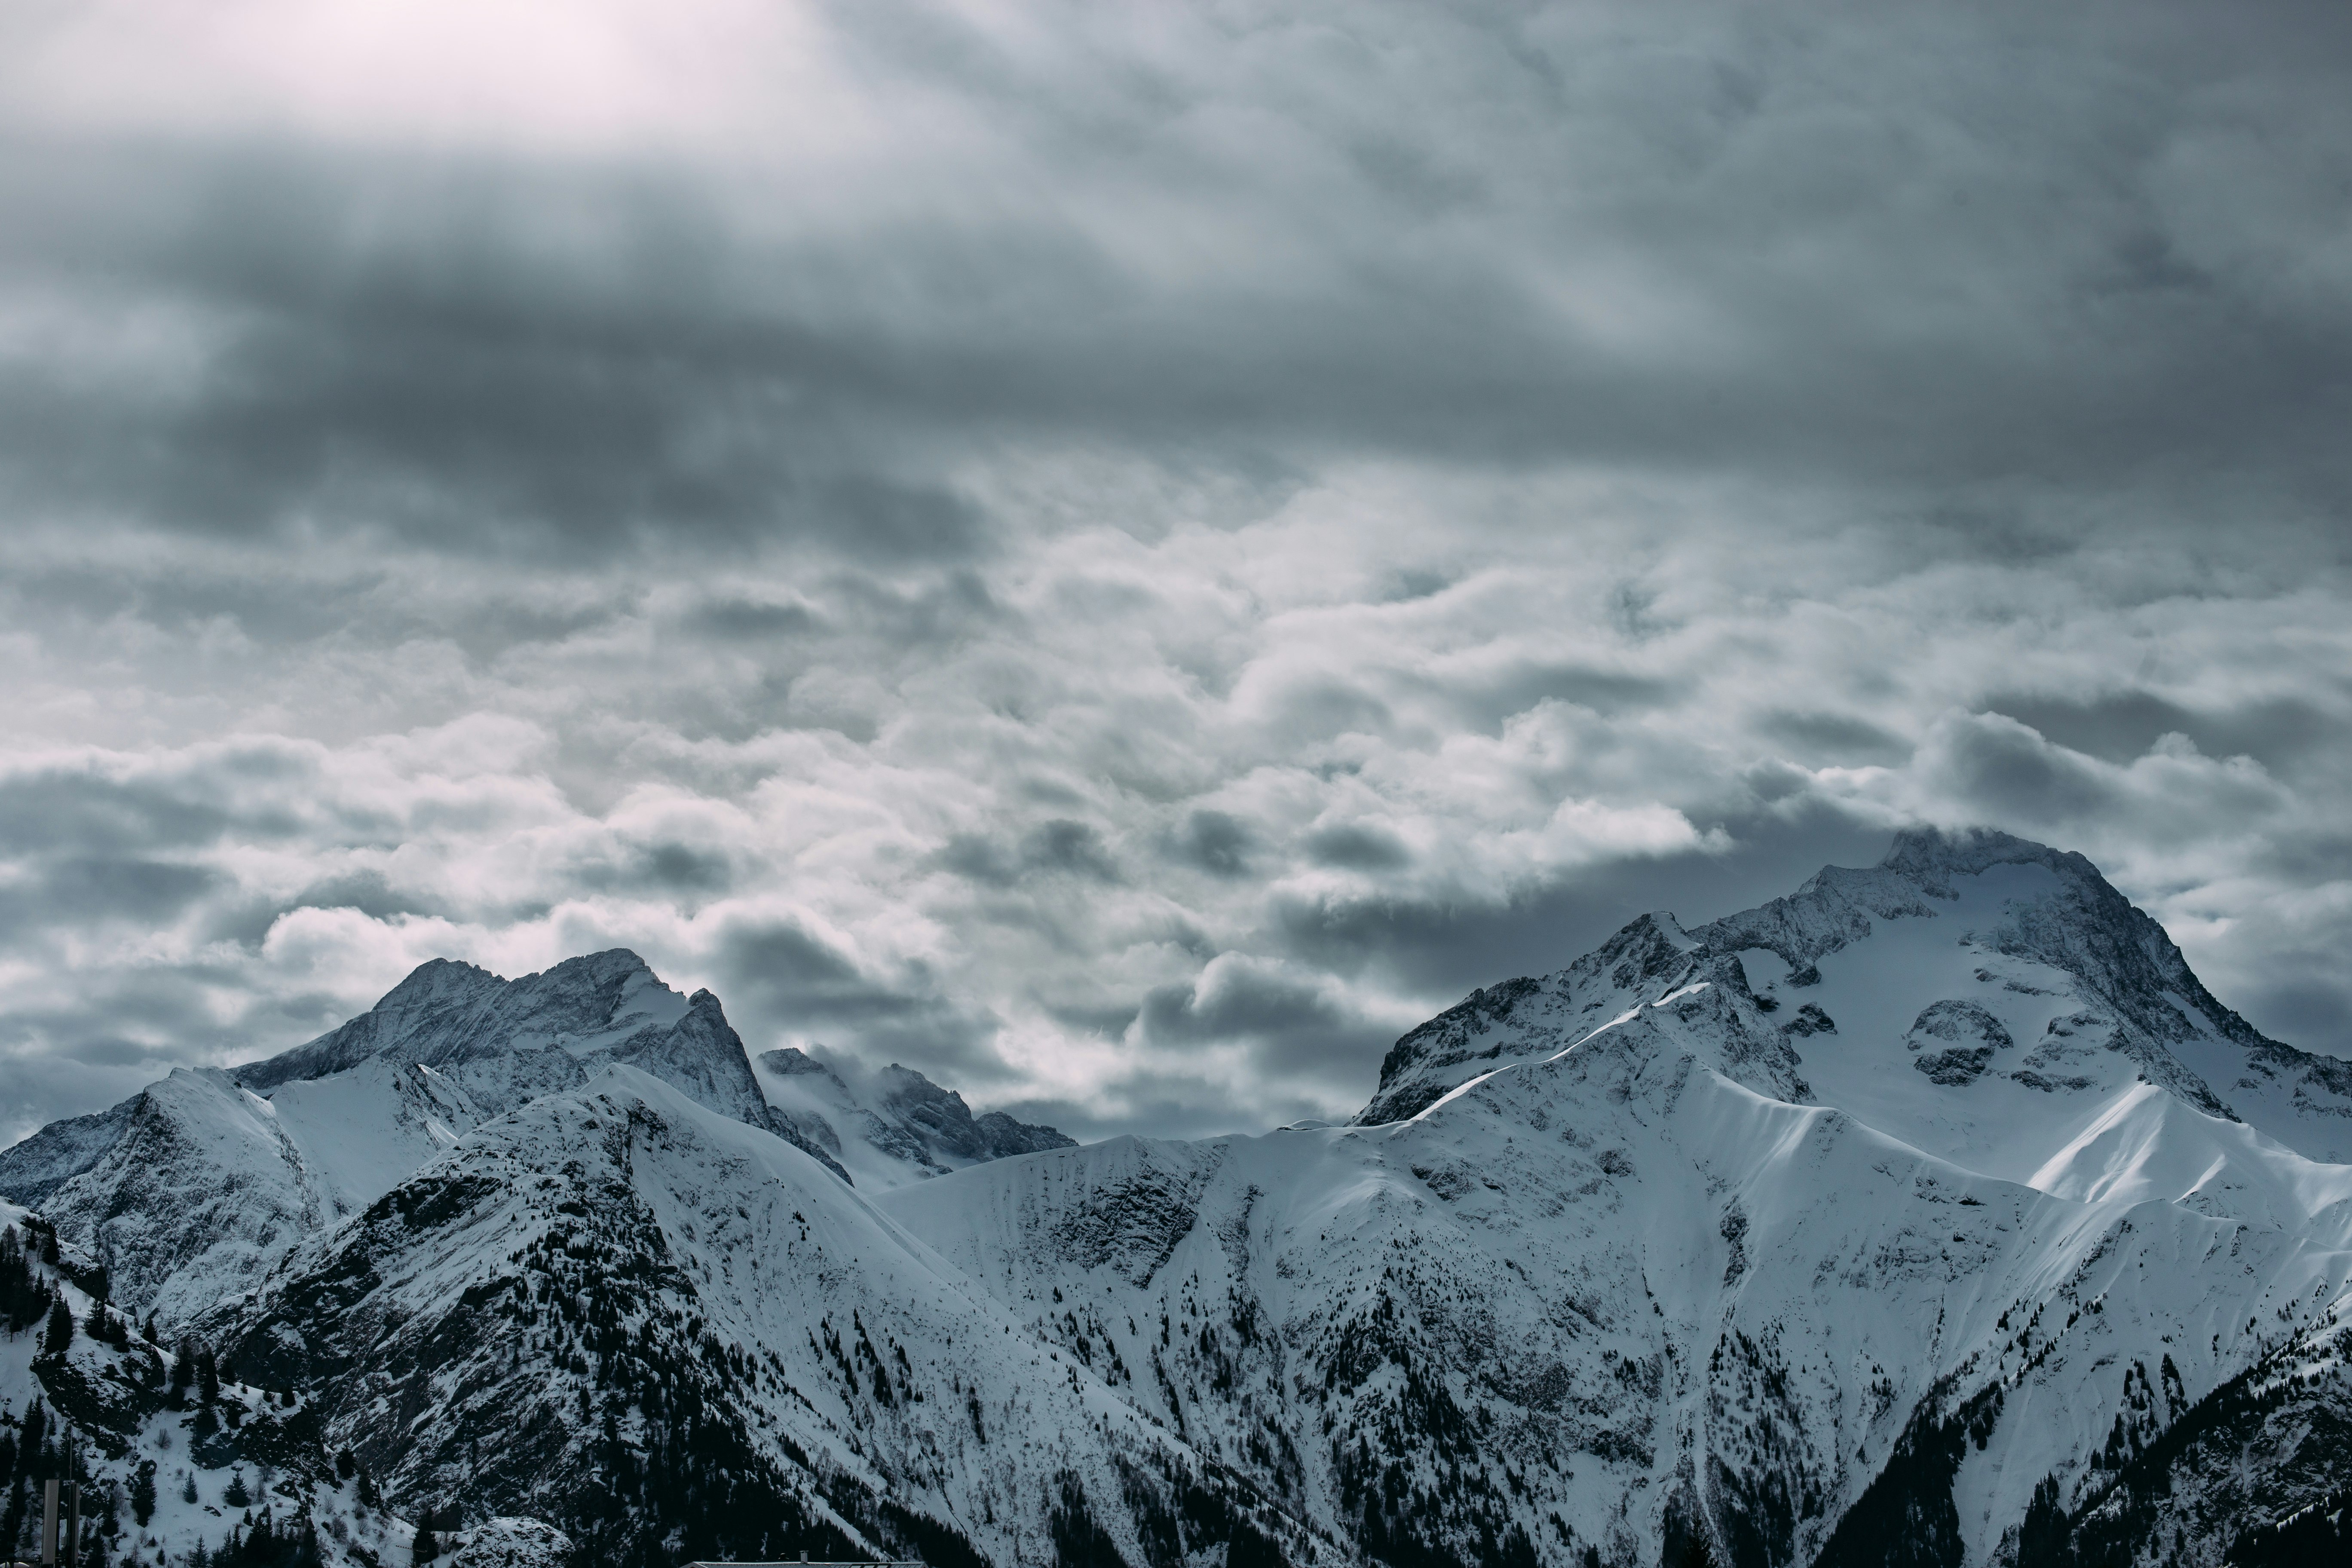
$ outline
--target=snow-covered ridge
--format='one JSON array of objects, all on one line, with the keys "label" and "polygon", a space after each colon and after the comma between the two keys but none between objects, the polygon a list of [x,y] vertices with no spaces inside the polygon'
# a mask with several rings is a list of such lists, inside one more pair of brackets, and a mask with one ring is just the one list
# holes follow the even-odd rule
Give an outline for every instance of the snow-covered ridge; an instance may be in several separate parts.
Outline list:
[{"label": "snow-covered ridge", "polygon": [[[55,1124],[0,1154],[0,1193],[37,1204],[63,1235],[106,1260],[121,1303],[176,1323],[250,1286],[299,1245],[363,1210],[483,1121],[583,1083],[609,1065],[632,1065],[723,1116],[780,1133],[849,1180],[835,1149],[802,1133],[795,1117],[772,1109],[741,1041],[711,992],[685,995],[667,986],[635,953],[613,949],[510,982],[475,966],[439,959],[418,967],[369,1012],[299,1047],[231,1069],[181,1069],[107,1112]],[[877,1102],[892,1122],[876,1121],[918,1158],[876,1160],[872,1174],[898,1181],[1060,1139],[1000,1116],[973,1119],[960,1099],[900,1068]]]},{"label": "snow-covered ridge", "polygon": [[353,1025],[255,1069],[177,1075],[115,1112],[52,1129],[1,1158],[77,1237],[257,1375],[296,1385],[328,1441],[364,1457],[396,1506],[547,1520],[605,1556],[919,1554],[932,1562],[1233,1568],[1359,1563],[1652,1568],[1701,1539],[1734,1568],[1909,1562],[2021,1568],[2070,1560],[2254,1563],[2339,1543],[2352,1511],[2352,1184],[2345,1066],[2261,1037],[2210,994],[2163,933],[2078,858],[2000,836],[1916,833],[1872,869],[1826,869],[1789,898],[1699,926],[1650,914],[1556,974],[1490,985],[1399,1040],[1358,1121],[1192,1142],[1126,1138],[1078,1148],[898,1069],[866,1075],[792,1050],[748,1060],[713,998],[668,992],[629,955],[602,954],[513,984],[460,965],[429,965]]},{"label": "snow-covered ridge", "polygon": [[[674,1552],[778,1559],[816,1542],[821,1557],[904,1554],[908,1544],[1002,1563],[1049,1560],[1073,1510],[1129,1560],[1141,1560],[1154,1509],[1171,1512],[1182,1487],[1211,1489],[1224,1545],[1236,1528],[1306,1539],[1307,1533],[1118,1395],[1059,1347],[1043,1342],[862,1194],[781,1138],[723,1117],[635,1068],[616,1065],[578,1089],[542,1098],[488,1124],[265,1284],[196,1325],[266,1380],[319,1389],[322,1426],[405,1497],[465,1497],[478,1512],[626,1521],[627,1531],[678,1530]],[[733,1505],[697,1507],[673,1489],[708,1487],[724,1475]]]}]

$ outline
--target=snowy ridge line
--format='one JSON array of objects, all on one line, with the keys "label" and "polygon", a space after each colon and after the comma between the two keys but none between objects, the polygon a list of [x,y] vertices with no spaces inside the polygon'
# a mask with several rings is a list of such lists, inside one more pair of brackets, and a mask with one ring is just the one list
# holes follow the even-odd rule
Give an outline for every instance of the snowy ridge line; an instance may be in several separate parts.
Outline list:
[{"label": "snowy ridge line", "polygon": [[[808,1047],[748,1055],[709,994],[679,997],[629,954],[599,954],[513,983],[459,965],[425,965],[366,1016],[253,1072],[175,1075],[118,1110],[47,1130],[0,1162],[39,1190],[68,1264],[212,1348],[296,1405],[234,1388],[238,1439],[313,1420],[312,1459],[270,1459],[275,1518],[308,1517],[323,1554],[364,1568],[344,1450],[400,1515],[541,1554],[559,1534],[600,1561],[870,1560],[1148,1568],[1654,1567],[1702,1544],[1727,1568],[1878,1563],[1891,1540],[1937,1568],[2041,1568],[2048,1562],[2286,1562],[2352,1498],[2352,1381],[2341,1327],[2352,1295],[2352,1071],[2262,1037],[2210,996],[2162,933],[2080,858],[1997,834],[1903,834],[1877,868],[1825,869],[1788,898],[1700,927],[1646,914],[1557,973],[1486,986],[1398,1040],[1356,1121],[1191,1142],[1124,1138],[1088,1146],[988,1114],[902,1068],[868,1074]],[[51,1363],[26,1351],[18,1396],[135,1436],[124,1454],[196,1473],[207,1524],[235,1468],[192,1464],[189,1428],[125,1421],[152,1358],[91,1347]]]}]

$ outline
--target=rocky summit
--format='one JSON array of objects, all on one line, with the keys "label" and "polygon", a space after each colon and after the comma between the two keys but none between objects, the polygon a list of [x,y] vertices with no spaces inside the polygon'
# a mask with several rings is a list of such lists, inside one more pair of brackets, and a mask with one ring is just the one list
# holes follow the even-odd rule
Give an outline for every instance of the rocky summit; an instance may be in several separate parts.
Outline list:
[{"label": "rocky summit", "polygon": [[26,1482],[78,1452],[109,1560],[246,1562],[674,1563],[695,1558],[897,1557],[935,1563],[1160,1568],[1360,1565],[2243,1564],[2325,1561],[2352,1527],[2352,1068],[2264,1037],[2208,991],[2165,933],[2081,857],[1997,834],[1913,831],[1869,869],[1826,868],[1786,898],[1701,924],[1650,913],[1552,974],[1496,981],[1398,1040],[1354,1121],[1195,1142],[1070,1139],[970,1105],[919,1074],[784,1048],[750,1058],[713,995],[680,996],[628,952],[598,953],[517,982],[437,962],[321,1039],[240,1069],[179,1072],[114,1109],[53,1125],[0,1155],[0,1467],[9,1488],[0,1533],[29,1540]]}]

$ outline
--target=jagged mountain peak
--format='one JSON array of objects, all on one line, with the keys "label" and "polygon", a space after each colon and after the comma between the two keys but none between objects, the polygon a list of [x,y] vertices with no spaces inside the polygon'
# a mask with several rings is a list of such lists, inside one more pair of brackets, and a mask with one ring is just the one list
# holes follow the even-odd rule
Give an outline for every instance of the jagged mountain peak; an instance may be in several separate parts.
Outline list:
[{"label": "jagged mountain peak", "polygon": [[[1993,1125],[2004,1115],[2044,1119],[2031,1101],[1996,1112],[1994,1080],[2045,1096],[2110,1095],[2137,1079],[2153,1083],[2205,1115],[2242,1121],[2315,1159],[2352,1159],[2352,1066],[2264,1038],[2210,994],[2159,925],[2111,885],[2087,858],[1991,829],[1906,828],[1875,867],[1825,867],[1789,896],[1687,929],[1666,912],[1642,915],[1562,972],[1490,984],[1401,1038],[1383,1060],[1379,1089],[1358,1121],[1370,1124],[1411,1116],[1493,1065],[1570,1048],[1597,1025],[1704,976],[1745,997],[1727,1016],[1731,1034],[1775,1029],[1788,1038],[1798,1064],[1770,1081],[1800,1081],[1829,1101],[1886,1116],[1904,1137],[1915,1121]],[[1920,1027],[1937,1008],[1942,1029],[1974,1007],[1994,1020],[1991,1034],[1948,1041]],[[1920,1100],[1922,1084],[1967,1095]]]},{"label": "jagged mountain peak", "polygon": [[41,1203],[63,1233],[107,1258],[124,1300],[173,1317],[264,1274],[305,1238],[342,1222],[484,1121],[582,1082],[612,1063],[633,1065],[721,1115],[764,1129],[774,1125],[741,1041],[707,988],[688,997],[666,985],[636,952],[616,948],[572,959],[513,981],[466,962],[442,959],[417,966],[368,1012],[299,1047],[230,1069],[182,1068],[111,1111],[50,1129],[0,1156],[0,1194]]},{"label": "jagged mountain peak", "polygon": [[309,1043],[234,1068],[239,1082],[266,1095],[281,1083],[338,1072],[377,1055],[457,1068],[457,1063],[498,1063],[463,1069],[470,1089],[489,1109],[501,1110],[579,1078],[554,1061],[523,1061],[555,1047],[584,1058],[606,1052],[648,1028],[672,1027],[688,1014],[690,1000],[666,985],[638,953],[619,947],[573,958],[512,981],[462,960],[436,959],[416,967],[367,1012]]},{"label": "jagged mountain peak", "polygon": [[374,1010],[407,1005],[442,999],[490,984],[504,984],[504,978],[484,968],[462,960],[436,957],[419,964],[377,1001]]},{"label": "jagged mountain peak", "polygon": [[974,1114],[960,1092],[938,1085],[920,1072],[894,1062],[873,1071],[848,1058],[815,1055],[794,1046],[762,1052],[755,1063],[778,1131],[868,1190],[882,1190],[998,1158],[1074,1145],[1075,1142],[1050,1126],[1024,1123],[1002,1110]]},{"label": "jagged mountain peak", "polygon": [[[1360,1121],[1190,1142],[1119,1139],[1076,1149],[896,1063],[876,1070],[811,1043],[746,1057],[715,995],[679,994],[617,950],[511,982],[464,963],[425,967],[333,1041],[352,1065],[261,1084],[254,1072],[179,1073],[117,1111],[43,1133],[41,1171],[104,1143],[102,1166],[56,1189],[61,1258],[105,1258],[126,1305],[152,1299],[263,1380],[300,1384],[301,1415],[374,1472],[394,1506],[553,1518],[600,1561],[660,1563],[697,1554],[920,1555],[940,1564],[1077,1563],[1156,1568],[1675,1563],[1695,1542],[1734,1568],[1908,1562],[2037,1568],[2070,1536],[2082,1560],[2259,1564],[2231,1541],[2300,1540],[2352,1496],[2352,1388],[2341,1321],[2352,1312],[2352,1169],[2326,1142],[2352,1116],[2319,1063],[2260,1037],[2211,1000],[2161,931],[2080,856],[1993,832],[1916,830],[1869,868],[1827,868],[1785,898],[1700,926],[1646,913],[1557,973],[1486,985],[1400,1040]],[[71,1373],[158,1359],[82,1347],[56,1363],[24,1335],[0,1342],[0,1373],[85,1414]],[[149,1428],[109,1476],[128,1488],[140,1456],[171,1466],[194,1444]],[[516,1064],[577,1075],[499,1112],[467,1087],[530,1090]],[[769,1104],[729,1116],[735,1062]],[[200,1509],[163,1531],[176,1561]],[[279,1404],[244,1394],[245,1432]]]}]

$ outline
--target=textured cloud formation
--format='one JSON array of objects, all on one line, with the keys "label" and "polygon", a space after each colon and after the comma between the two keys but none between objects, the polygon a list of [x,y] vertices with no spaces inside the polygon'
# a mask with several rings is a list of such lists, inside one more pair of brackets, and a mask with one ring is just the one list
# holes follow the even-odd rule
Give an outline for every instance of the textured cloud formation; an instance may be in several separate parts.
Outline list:
[{"label": "textured cloud formation", "polygon": [[1476,984],[1555,966],[1643,908],[1707,918],[1876,852],[1899,821],[1988,822],[2084,850],[2173,931],[2219,992],[2274,1035],[2352,1055],[2351,642],[2352,32],[2340,7],[1003,5],[868,2],[843,6],[420,6],[349,15],[271,4],[54,9],[0,20],[0,1137],[108,1101],[175,1063],[242,1058],[307,1038],[439,953],[519,973],[612,943],[722,995],[753,1045],[818,1042],[908,1064],[1075,1131],[1202,1131],[1354,1109],[1394,1035]]}]

